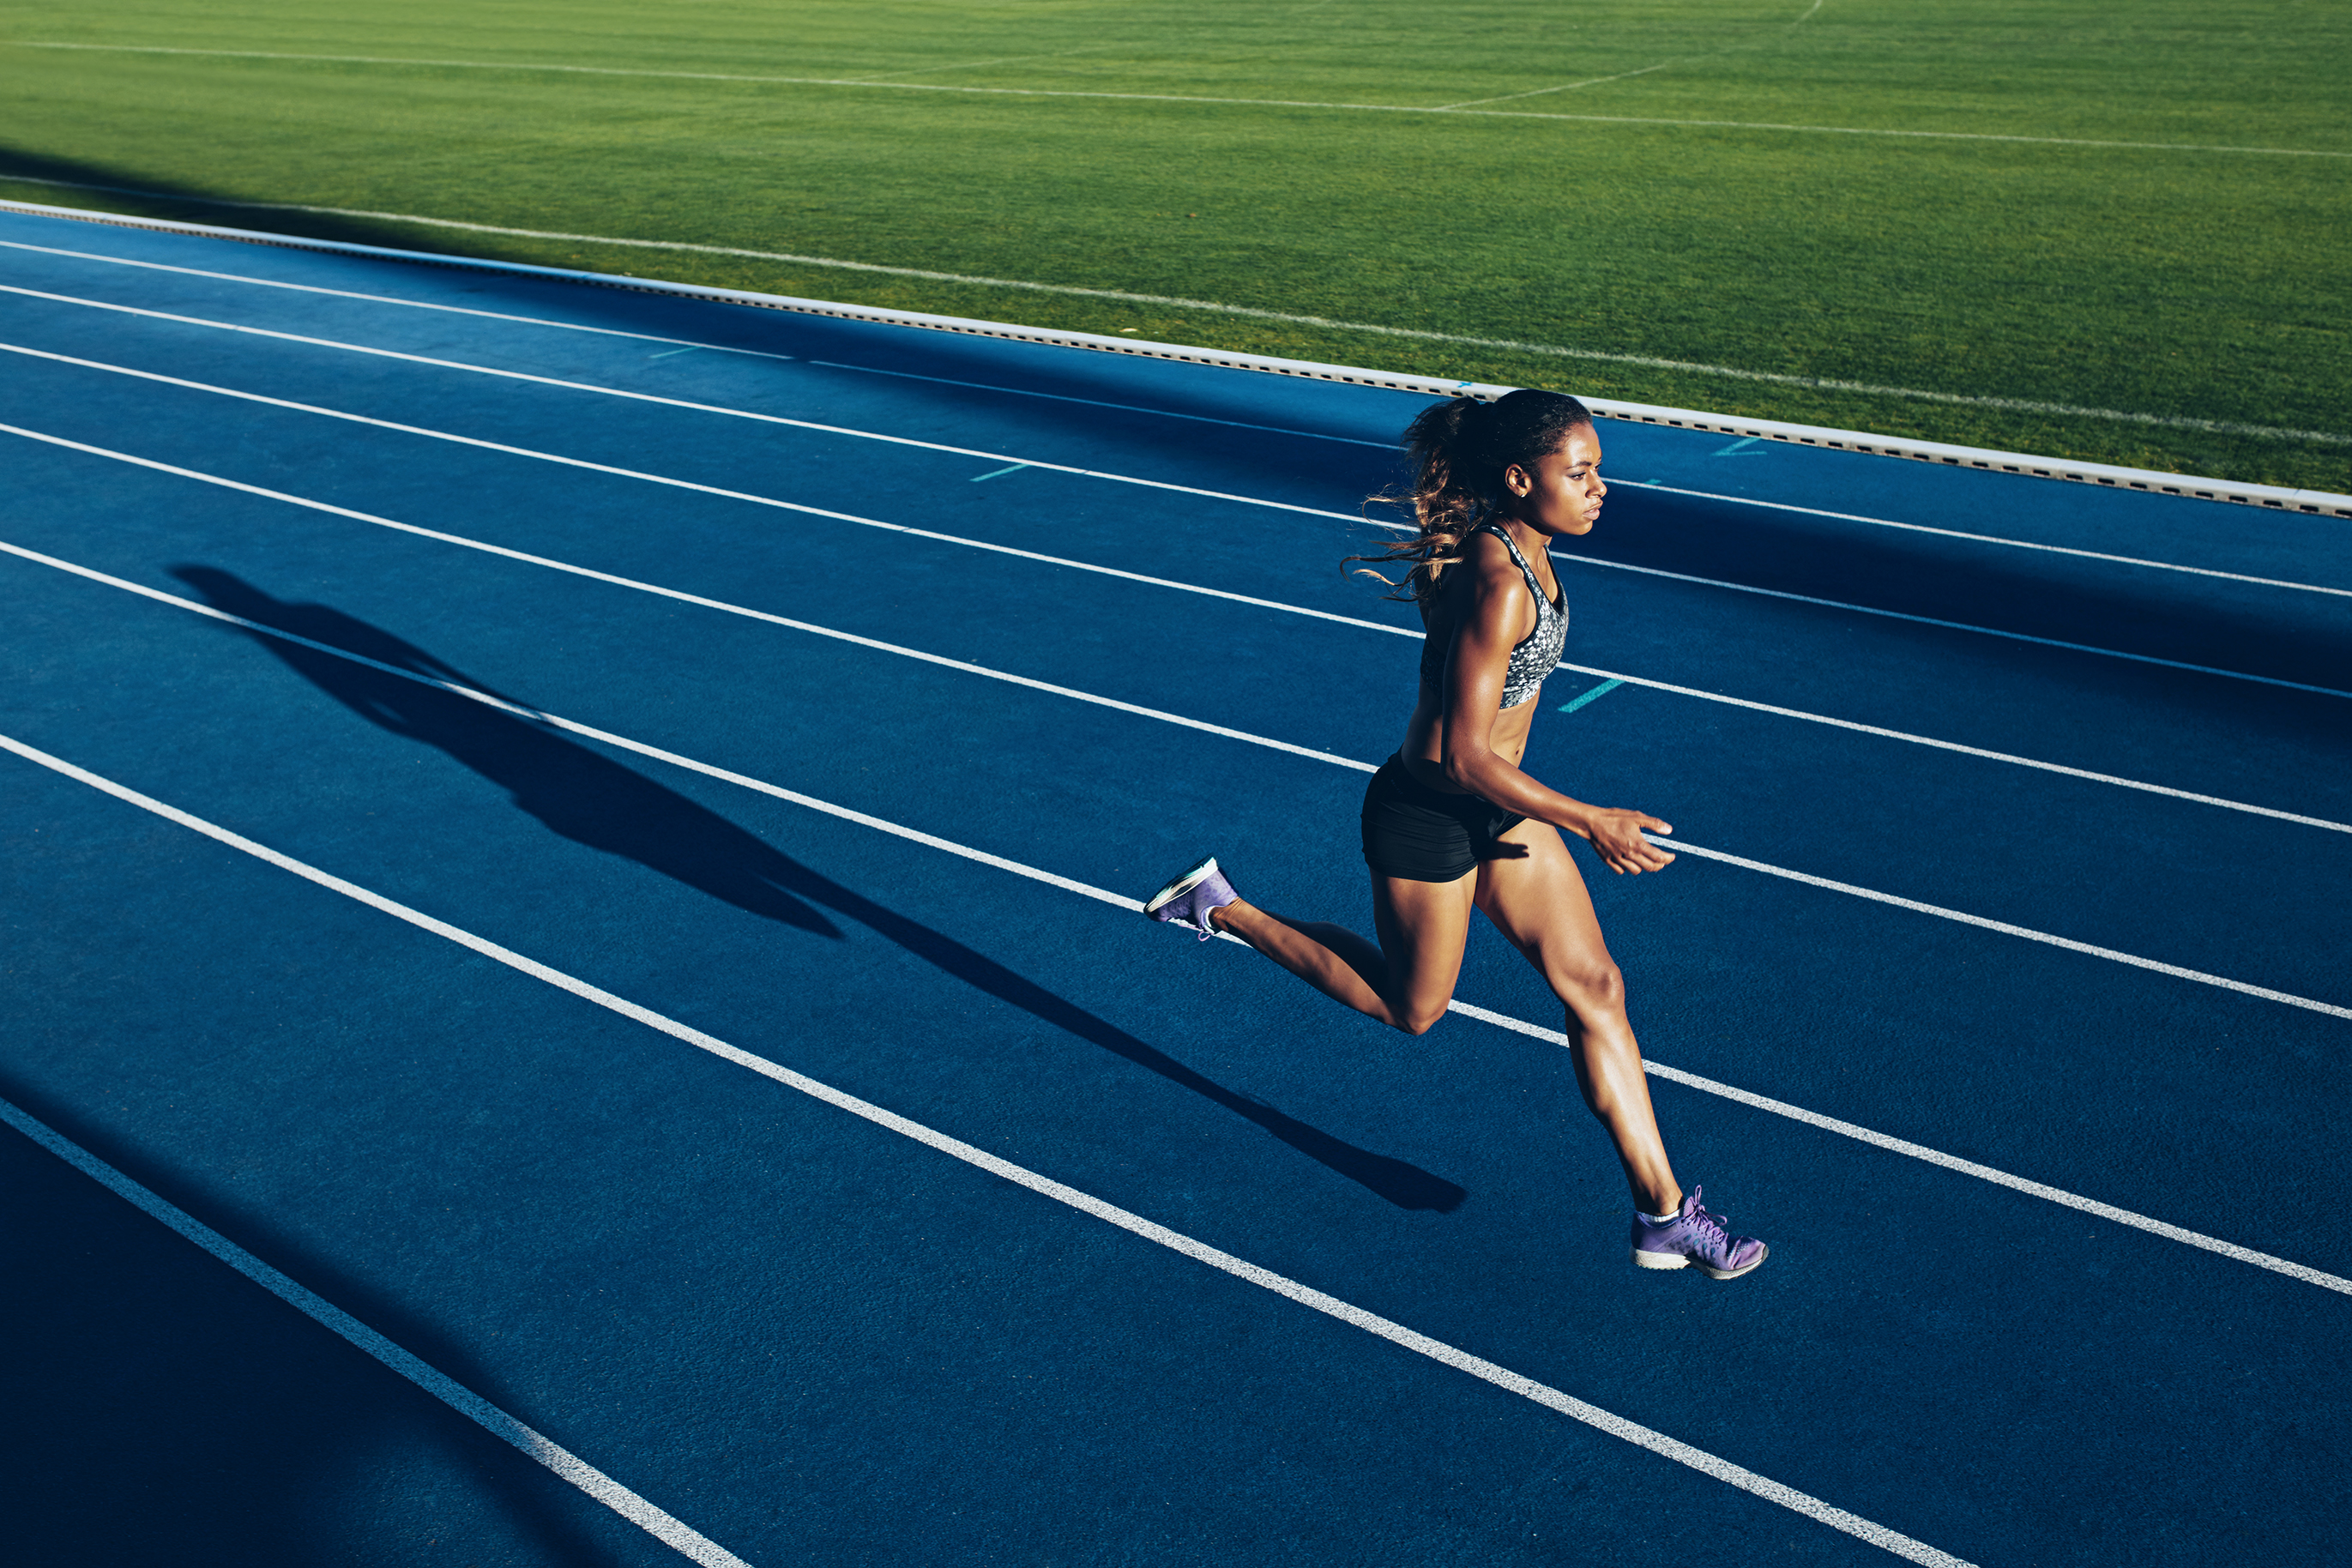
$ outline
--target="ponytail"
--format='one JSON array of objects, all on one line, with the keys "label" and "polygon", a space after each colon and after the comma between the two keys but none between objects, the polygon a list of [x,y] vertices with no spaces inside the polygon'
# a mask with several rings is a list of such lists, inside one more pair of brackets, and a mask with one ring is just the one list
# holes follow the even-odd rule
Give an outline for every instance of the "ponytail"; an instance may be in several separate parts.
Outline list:
[{"label": "ponytail", "polygon": [[1402,441],[1414,470],[1409,498],[1381,497],[1391,500],[1411,499],[1418,532],[1376,554],[1348,557],[1347,561],[1410,562],[1402,584],[1368,566],[1358,571],[1405,590],[1391,597],[1426,604],[1437,591],[1444,568],[1459,561],[1459,551],[1470,532],[1492,514],[1501,500],[1503,474],[1514,465],[1528,468],[1558,449],[1571,428],[1591,426],[1592,415],[1577,398],[1552,392],[1519,388],[1489,404],[1457,397],[1424,409],[1407,427]]}]

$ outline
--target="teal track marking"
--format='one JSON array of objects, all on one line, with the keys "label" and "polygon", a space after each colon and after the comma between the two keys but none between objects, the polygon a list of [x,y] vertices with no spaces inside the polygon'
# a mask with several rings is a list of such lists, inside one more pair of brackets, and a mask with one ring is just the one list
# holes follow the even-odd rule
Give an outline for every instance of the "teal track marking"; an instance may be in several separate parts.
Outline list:
[{"label": "teal track marking", "polygon": [[1613,678],[1604,681],[1567,702],[1559,705],[1557,710],[1563,713],[1572,713],[1626,683],[1622,679]]},{"label": "teal track marking", "polygon": [[1020,471],[1034,465],[1026,463],[1017,463],[982,475],[972,477],[970,482],[980,482]]},{"label": "teal track marking", "polygon": [[1732,442],[1710,455],[1717,458],[1751,455],[1762,455],[1767,448],[1763,446],[1761,437],[1748,437]]}]

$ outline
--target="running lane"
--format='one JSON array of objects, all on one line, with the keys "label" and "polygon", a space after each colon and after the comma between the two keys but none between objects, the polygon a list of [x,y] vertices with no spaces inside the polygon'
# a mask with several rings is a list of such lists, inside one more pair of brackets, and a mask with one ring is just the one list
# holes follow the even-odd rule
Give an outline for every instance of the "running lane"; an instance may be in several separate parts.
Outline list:
[{"label": "running lane", "polygon": [[[2309,1551],[2315,1525],[2261,1509],[2284,1485],[2337,1493],[2318,1394],[2345,1298],[1670,1086],[1659,1088],[1682,1163],[1780,1254],[1739,1290],[1632,1290],[1612,1243],[1622,1201],[1560,1052],[1462,1020],[1417,1043],[1346,1017],[1223,943],[1199,949],[1117,910],[315,653],[291,651],[124,591],[12,558],[7,732],[1025,1163],[1978,1562]],[[973,1554],[1121,1546],[1127,1555],[1466,1562],[1600,1552],[1628,1560],[1884,1560],[1846,1540],[842,1118],[285,876],[11,760],[26,986],[8,1067],[16,1101],[52,1120],[755,1562],[887,1554],[908,1538]],[[1130,893],[1213,834],[1262,868],[1269,900],[1338,914],[1360,904],[1350,770],[51,448],[27,453],[17,542]],[[1685,859],[1666,877],[1597,887],[1653,1055],[2326,1267],[2325,1227],[2278,1224],[2341,1201],[2326,1150],[2342,1023]],[[916,589],[872,571],[877,545],[847,530],[781,534],[766,519],[523,461],[309,439],[274,414],[221,417],[150,392],[108,405],[67,378],[16,408],[76,435],[1376,761],[1409,640],[925,544],[897,556]],[[1947,901],[1995,889],[1983,840],[1897,855],[1897,830],[1960,816],[1986,790],[2069,817],[2053,848],[2083,889],[2131,847],[2192,834],[2214,809],[2132,799],[2174,816],[2083,826],[2095,787],[1628,689],[1546,718],[1559,760],[1629,785],[1663,778],[1685,836],[1788,861],[1820,836],[1790,833],[1814,780],[1861,779],[1878,790],[1862,865],[1805,863]],[[2274,960],[2325,949],[2314,917],[2263,910],[2258,888],[2325,885],[2225,857],[2195,874],[2230,919],[2132,924],[2149,893],[2037,891],[2095,939],[2201,939],[2273,918]],[[393,1438],[404,1478],[329,1493],[351,1538],[399,1561],[389,1531],[444,1517],[474,1544],[529,1483],[477,1470],[476,1500],[443,1510],[429,1411]],[[1239,573],[1265,553],[1261,509],[1086,501],[1103,550],[1161,536],[1172,569],[1190,561]],[[1465,995],[1547,1022],[1539,996],[1482,940]],[[261,385],[283,364],[264,355],[192,366],[158,338],[83,344]],[[1176,656],[1132,633],[1159,617],[1260,657]],[[1931,644],[1874,642],[1927,663],[1920,687],[1992,678]],[[1695,617],[1691,584],[1610,600],[1613,614]],[[2242,750],[2326,745],[2294,728],[2299,709],[2248,727]],[[1360,665],[1361,686],[1294,698],[1295,670]],[[1224,441],[1194,445],[1202,488],[1238,488]],[[439,400],[391,382],[366,395],[439,423]],[[2006,672],[2079,689],[2082,655]],[[2263,766],[2269,805],[2304,804],[2292,766]],[[380,292],[463,276],[377,268]],[[2208,964],[2261,957],[2260,943],[2215,940]]]}]

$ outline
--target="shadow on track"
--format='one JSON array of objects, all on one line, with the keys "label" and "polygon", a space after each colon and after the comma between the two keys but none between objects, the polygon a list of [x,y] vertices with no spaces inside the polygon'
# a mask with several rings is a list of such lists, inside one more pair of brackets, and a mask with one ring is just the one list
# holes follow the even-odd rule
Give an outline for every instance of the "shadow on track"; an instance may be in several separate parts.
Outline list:
[{"label": "shadow on track", "polygon": [[[367,1549],[399,1543],[408,1562],[440,1561],[461,1541],[471,1561],[582,1568],[651,1560],[636,1532],[519,1454],[11,1129],[0,1125],[0,1320],[7,1325],[9,1353],[0,1361],[0,1460],[8,1479],[8,1562],[19,1568],[69,1568],[152,1561],[189,1568],[273,1568],[376,1559]],[[20,1083],[0,1080],[7,1099],[483,1396],[532,1416],[484,1365],[387,1290],[353,1279],[196,1181],[187,1181]]]},{"label": "shadow on track", "polygon": [[[1363,494],[1402,479],[1391,453],[1118,409],[1124,404],[1219,421],[1331,427],[1328,433],[1364,438],[1368,433],[1313,414],[1268,416],[1266,391],[1247,375],[1226,384],[1182,379],[1139,392],[1132,381],[1133,362],[1116,354],[1034,355],[1020,364],[949,334],[920,330],[883,331],[823,318],[746,307],[697,306],[695,335],[717,343],[827,362],[856,383],[870,381],[914,410],[907,424],[1054,408],[1057,416],[1074,406],[984,390],[992,384],[1097,405],[1077,418],[1122,445],[1182,466],[1196,462],[1203,439],[1214,441],[1223,462],[1247,471],[1249,485],[1307,501],[1329,486],[1341,494]],[[130,215],[466,259],[507,260],[696,281],[698,266],[681,253],[562,245],[330,212],[297,210],[297,204],[335,205],[336,195],[307,191],[276,202],[0,142],[0,182],[23,182],[12,196],[59,207]],[[468,302],[541,314],[598,318],[624,330],[677,331],[679,301],[630,291],[482,270],[464,291],[487,296]],[[399,297],[413,262],[354,259],[352,281]],[[1422,401],[1399,394],[1392,430],[1400,432]],[[898,371],[938,380],[857,377],[858,370]],[[427,211],[425,215],[497,223],[496,214]],[[737,287],[772,292],[776,280],[754,274]]]},{"label": "shadow on track", "polygon": [[442,680],[515,702],[380,627],[322,605],[283,602],[224,570],[183,564],[171,573],[222,611],[412,673],[405,678],[259,633],[243,633],[306,679],[374,725],[435,748],[509,792],[515,804],[564,838],[625,858],[753,914],[837,941],[845,934],[824,910],[865,927],[954,978],[1207,1099],[1399,1207],[1451,1214],[1467,1197],[1464,1188],[1407,1163],[1362,1150],[1218,1083],[962,943],[813,871],[722,816],[560,732],[425,682]]}]

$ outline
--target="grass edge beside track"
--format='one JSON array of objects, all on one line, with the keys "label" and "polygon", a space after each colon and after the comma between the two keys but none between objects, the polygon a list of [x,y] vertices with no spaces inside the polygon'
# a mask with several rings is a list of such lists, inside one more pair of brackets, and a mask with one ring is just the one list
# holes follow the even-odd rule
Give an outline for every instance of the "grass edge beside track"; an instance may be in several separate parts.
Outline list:
[{"label": "grass edge beside track", "polygon": [[[1906,438],[2326,493],[2352,492],[2352,434],[2237,424],[1927,389],[1892,388],[1469,337],[1049,282],[983,278],[872,262],[756,252],[696,241],[566,235],[457,218],[151,193],[0,172],[0,197],[106,216],[145,218],[230,226],[295,240],[356,243],[488,264],[509,263],[1001,322],[1008,326],[1190,344],[1208,350],[1370,368],[1436,380],[1526,386]],[[2231,458],[2192,468],[2175,444],[2195,436],[2235,441]],[[464,242],[446,237],[453,227],[474,235]]]}]

